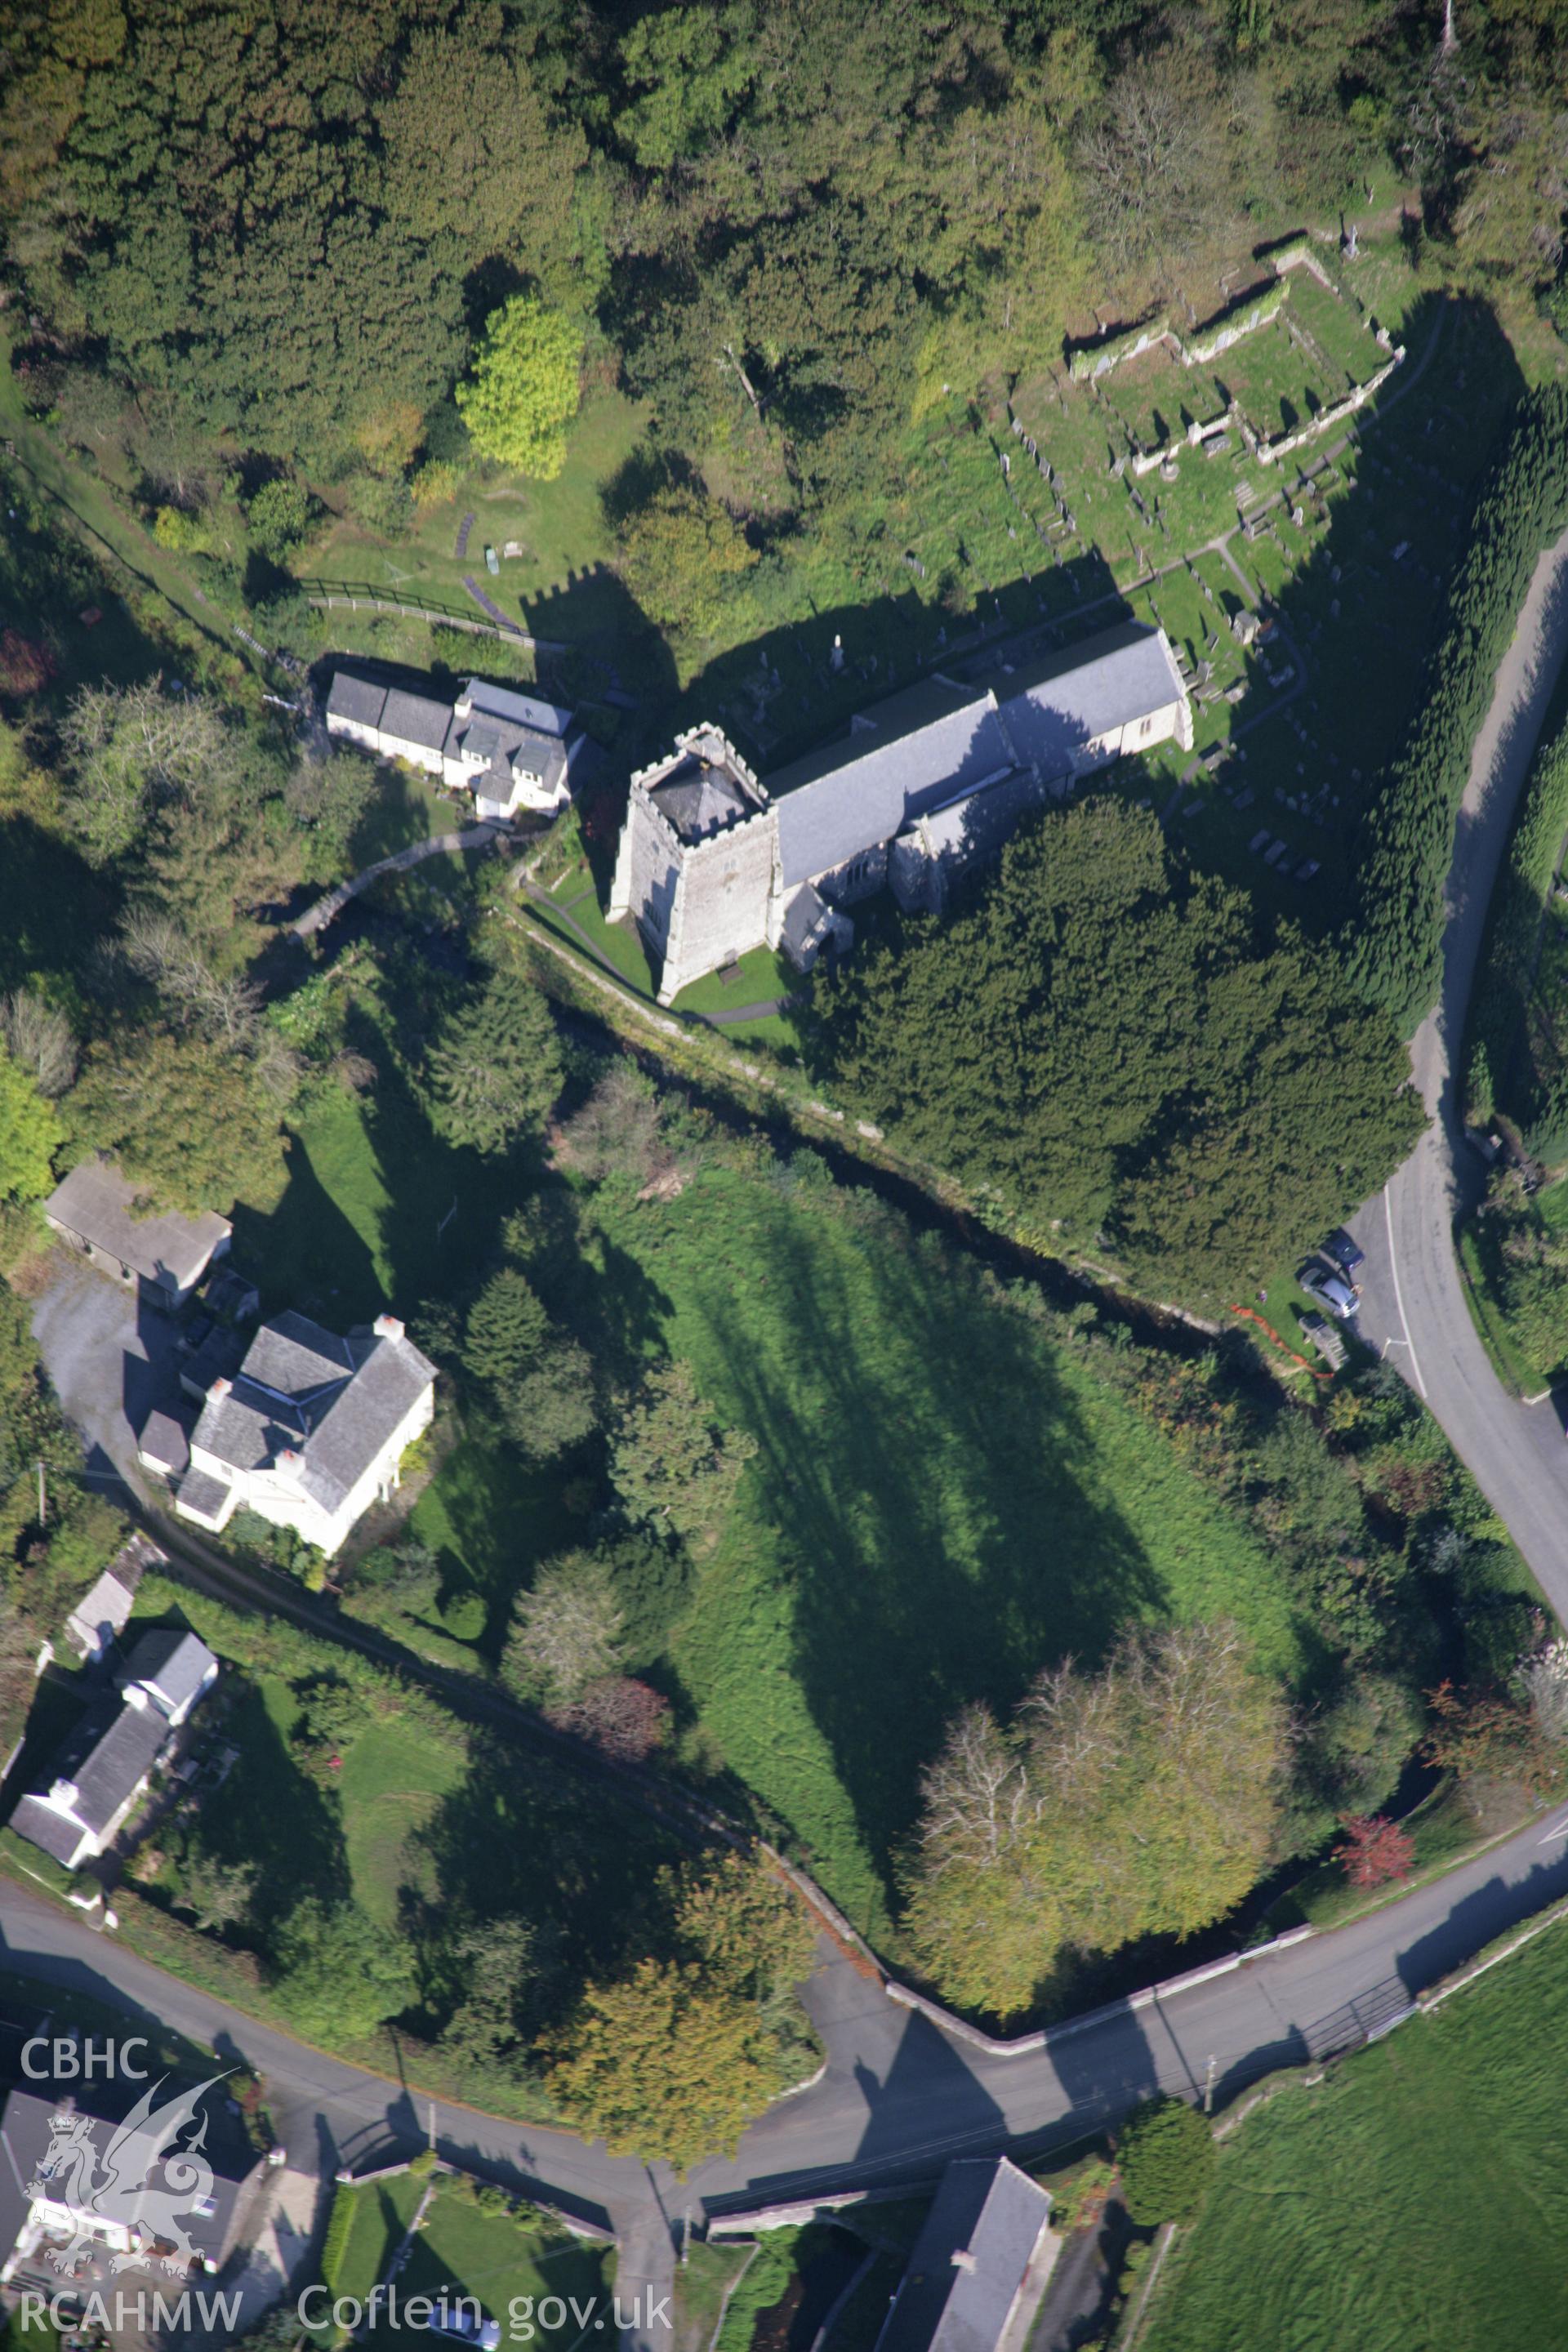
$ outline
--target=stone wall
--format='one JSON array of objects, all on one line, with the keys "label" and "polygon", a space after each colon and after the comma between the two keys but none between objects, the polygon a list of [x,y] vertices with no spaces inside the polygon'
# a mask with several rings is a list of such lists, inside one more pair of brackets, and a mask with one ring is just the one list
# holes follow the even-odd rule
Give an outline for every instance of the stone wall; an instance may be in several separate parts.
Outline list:
[{"label": "stone wall", "polygon": [[643,792],[634,785],[619,845],[609,908],[611,920],[632,915],[650,949],[658,957],[665,955],[682,852],[677,835]]},{"label": "stone wall", "polygon": [[776,829],[772,811],[763,812],[706,840],[680,846],[666,940],[659,1001],[668,1003],[686,985],[765,942],[773,882]]}]

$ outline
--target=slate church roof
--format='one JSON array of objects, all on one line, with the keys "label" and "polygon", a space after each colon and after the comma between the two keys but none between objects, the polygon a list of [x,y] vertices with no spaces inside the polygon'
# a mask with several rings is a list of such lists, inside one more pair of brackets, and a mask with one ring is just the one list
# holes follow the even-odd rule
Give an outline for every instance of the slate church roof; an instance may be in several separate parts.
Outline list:
[{"label": "slate church roof", "polygon": [[805,756],[766,779],[776,808],[783,887],[831,870],[897,835],[929,808],[1012,769],[1016,759],[999,721],[995,696],[932,678],[885,699],[857,718],[850,738]]},{"label": "slate church roof", "polygon": [[1009,682],[1002,710],[1003,720],[1020,758],[1048,779],[1069,772],[1075,751],[1086,743],[1184,698],[1184,685],[1163,635],[1130,621],[1020,673]]}]

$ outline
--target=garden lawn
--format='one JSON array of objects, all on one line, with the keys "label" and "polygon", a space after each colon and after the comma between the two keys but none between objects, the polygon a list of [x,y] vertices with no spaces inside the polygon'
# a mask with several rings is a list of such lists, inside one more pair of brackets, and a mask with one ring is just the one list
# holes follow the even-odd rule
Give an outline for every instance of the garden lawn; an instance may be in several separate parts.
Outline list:
[{"label": "garden lawn", "polygon": [[[465,2180],[443,2179],[397,2282],[400,2299],[459,2295],[477,2297],[486,2315],[500,2322],[503,2342],[508,2341],[510,2306],[519,2305],[515,2342],[522,2341],[522,2299],[531,2299],[532,2312],[548,2296],[574,2300],[583,2321],[568,2307],[563,2328],[540,2331],[536,2343],[563,2352],[595,2325],[586,2315],[589,2305],[608,2322],[612,2271],[608,2249],[583,2243],[533,2217],[482,2210],[472,2185]],[[406,2346],[410,2352],[429,2352],[430,2336],[423,2331],[377,2326],[376,2338]]]},{"label": "garden lawn", "polygon": [[1496,2347],[1555,2346],[1568,2339],[1568,2272],[1562,2256],[1568,2222],[1568,2113],[1561,2095],[1568,2063],[1568,1933],[1560,1923],[1432,2014],[1417,2017],[1311,2087],[1291,2086],[1263,2106],[1223,2147],[1216,2186],[1203,2217],[1177,2247],[1158,2294],[1143,2352],[1314,2352],[1357,2345],[1389,2352],[1498,2352]]},{"label": "garden lawn", "polygon": [[341,2262],[328,2284],[334,2296],[349,2296],[361,2303],[366,2302],[373,2288],[385,2277],[391,2259],[411,2222],[425,2184],[418,2178],[407,2174],[353,2191],[353,2218]]},{"label": "garden lawn", "polygon": [[390,1928],[397,1924],[401,1889],[416,1883],[435,1893],[416,1836],[437,1811],[441,1799],[461,1784],[466,1770],[463,1743],[456,1737],[447,1745],[432,1739],[428,1732],[394,1719],[374,1722],[348,1747],[337,1781],[342,1802],[347,1858],[355,1897],[373,1919]]},{"label": "garden lawn", "polygon": [[[288,1186],[279,1208],[264,1221],[243,1208],[237,1216],[237,1249],[263,1282],[268,1310],[291,1306],[340,1330],[391,1307],[405,1313],[422,1297],[438,1296],[472,1264],[476,1245],[488,1250],[495,1222],[515,1198],[516,1176],[438,1139],[388,1062],[382,1062],[376,1087],[358,1097],[331,1079],[318,1083],[292,1111]],[[455,1203],[458,1213],[437,1234]]]},{"label": "garden lawn", "polygon": [[1300,1661],[1289,1596],[1271,1562],[1134,1411],[1099,1384],[1084,1360],[985,1297],[973,1265],[881,1218],[836,1211],[818,1162],[803,1155],[804,1181],[708,1169],[674,1202],[636,1203],[628,1194],[602,1193],[587,1246],[598,1293],[576,1300],[574,1318],[689,1360],[721,1421],[749,1429],[759,1446],[718,1553],[704,1563],[694,1604],[669,1647],[672,1667],[725,1759],[791,1832],[836,1899],[873,1936],[888,1935],[890,1858],[916,1812],[919,1774],[956,1707],[973,1698],[1009,1707],[1038,1670],[1069,1653],[1093,1663],[1127,1621],[1236,1616],[1253,1635],[1263,1664],[1289,1678]]},{"label": "garden lawn", "polygon": [[[455,498],[420,512],[408,539],[384,543],[348,519],[334,521],[298,557],[297,572],[329,583],[363,583],[380,593],[430,599],[456,612],[480,617],[462,583],[468,576],[508,614],[544,636],[568,640],[625,624],[626,601],[605,567],[613,547],[599,493],[629,456],[640,428],[640,411],[620,394],[600,391],[591,394],[568,433],[568,464],[553,481],[530,480],[505,468],[476,468],[463,480]],[[465,514],[474,515],[464,556],[456,553],[458,534]],[[486,544],[494,546],[501,563],[499,577],[487,572]],[[500,557],[509,542],[523,546],[521,557]],[[483,640],[473,639],[471,659],[483,656]]]}]

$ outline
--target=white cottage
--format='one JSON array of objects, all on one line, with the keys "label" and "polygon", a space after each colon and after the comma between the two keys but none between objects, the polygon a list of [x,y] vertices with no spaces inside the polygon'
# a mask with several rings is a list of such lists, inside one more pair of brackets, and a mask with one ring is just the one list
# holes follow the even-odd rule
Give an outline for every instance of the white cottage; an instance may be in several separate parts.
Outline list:
[{"label": "white cottage", "polygon": [[334,674],[325,704],[327,733],[384,757],[402,759],[454,789],[471,793],[478,816],[509,820],[521,810],[547,813],[561,809],[570,798],[571,775],[587,741],[571,711],[535,694],[472,677],[464,682],[454,703],[393,686],[364,670],[344,667]]},{"label": "white cottage", "polygon": [[275,1524],[289,1527],[331,1557],[372,1503],[387,1498],[399,1483],[401,1457],[433,1417],[435,1369],[407,1338],[402,1322],[388,1314],[342,1338],[290,1310],[260,1327],[234,1378],[216,1378],[190,1440],[189,1465],[174,1498],[178,1514],[215,1533],[222,1531],[241,1504]]}]

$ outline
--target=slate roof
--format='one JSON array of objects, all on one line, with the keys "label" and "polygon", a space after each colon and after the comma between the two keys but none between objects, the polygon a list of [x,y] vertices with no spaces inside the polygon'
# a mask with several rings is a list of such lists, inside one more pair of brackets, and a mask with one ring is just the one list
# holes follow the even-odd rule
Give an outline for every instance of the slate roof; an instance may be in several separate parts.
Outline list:
[{"label": "slate roof", "polygon": [[[994,2352],[1052,2208],[1049,2195],[1006,2158],[959,2160],[950,2164],[916,2243],[900,2286],[877,2342],[876,2352]],[[964,2252],[973,2256],[973,2267],[955,2264],[953,2255]]]},{"label": "slate roof", "polygon": [[68,1633],[74,1627],[90,1643],[119,1633],[128,1621],[143,1569],[143,1560],[128,1545],[74,1605],[67,1619]]},{"label": "slate roof", "polygon": [[11,1827],[67,1868],[72,1867],[82,1841],[82,1831],[57,1811],[42,1803],[37,1795],[26,1794],[18,1801],[11,1815]]},{"label": "slate roof", "polygon": [[187,1427],[172,1413],[155,1411],[149,1415],[141,1433],[138,1449],[142,1458],[172,1476],[177,1476],[189,1466],[189,1444]]},{"label": "slate roof", "polygon": [[797,956],[804,956],[812,934],[828,910],[826,903],[813,885],[808,883],[798,888],[785,907],[781,933],[781,947]]},{"label": "slate roof", "polygon": [[684,842],[697,842],[721,831],[737,820],[757,813],[757,804],[750,799],[736,780],[721,766],[703,760],[695,751],[688,751],[649,793],[653,803],[666,816]]},{"label": "slate roof", "polygon": [[1008,679],[1000,711],[1004,726],[1021,760],[1036,767],[1048,779],[1069,772],[1074,751],[1089,740],[1183,698],[1185,691],[1164,634],[1129,621]]},{"label": "slate roof", "polygon": [[378,729],[388,691],[384,684],[341,668],[334,675],[326,702],[327,714],[366,728]]},{"label": "slate roof", "polygon": [[1041,788],[1031,772],[1021,771],[973,793],[964,793],[919,820],[914,835],[928,856],[960,864],[999,848],[1011,836],[1020,819],[1039,798]]},{"label": "slate roof", "polygon": [[563,740],[574,726],[574,713],[542,698],[479,678],[465,680],[458,699],[469,701],[475,712],[483,712],[546,737]]},{"label": "slate roof", "polygon": [[786,888],[841,866],[856,856],[893,837],[925,811],[1014,767],[1016,758],[998,718],[995,697],[932,678],[886,699],[860,716],[851,738],[804,757],[766,780],[776,808],[783,887]]},{"label": "slate roof", "polygon": [[129,1266],[140,1276],[167,1288],[185,1289],[197,1279],[216,1248],[230,1236],[232,1228],[227,1220],[209,1211],[190,1217],[173,1213],[143,1216],[132,1214],[138,1197],[136,1187],[109,1160],[89,1158],[69,1172],[45,1204],[45,1216]]},{"label": "slate roof", "polygon": [[[16,2088],[7,2095],[0,2125],[0,2235],[7,2251],[15,2244],[31,2201],[26,2190],[51,2143],[54,2117],[67,2110],[93,2118],[90,2132],[101,2165],[110,2138],[149,2085],[130,2080],[72,2085],[53,2095]],[[228,2246],[242,2190],[259,2162],[221,2082],[205,2092],[198,2112],[204,2123],[194,2122],[178,2136],[184,2145],[202,2128],[202,2152],[212,2168],[211,2213],[194,2208],[180,2217],[192,2243],[216,2267]],[[154,2095],[158,2105],[175,2096],[183,2085],[170,2078]],[[159,2166],[146,2185],[156,2190],[167,2186]]]},{"label": "slate roof", "polygon": [[232,1497],[232,1487],[204,1470],[196,1469],[188,1471],[181,1483],[177,1499],[182,1508],[209,1521],[220,1519],[226,1503]]},{"label": "slate roof", "polygon": [[454,759],[461,752],[476,755],[485,762],[485,770],[472,781],[480,783],[484,772],[495,772],[507,788],[500,797],[510,798],[513,765],[539,776],[545,787],[553,790],[567,770],[566,751],[558,736],[510,719],[482,715],[466,722],[453,716],[445,753]]},{"label": "slate roof", "polygon": [[[77,1796],[71,1810],[78,1822],[97,1835],[101,1834],[152,1768],[169,1736],[169,1724],[160,1713],[122,1705],[117,1697],[87,1711],[49,1774],[48,1789],[62,1780],[75,1784]],[[11,1816],[14,1828],[67,1863],[80,1841],[67,1822],[63,1853],[59,1838],[59,1814],[41,1801],[47,1789],[24,1796]]]},{"label": "slate roof", "polygon": [[[194,1434],[192,1446],[240,1472],[268,1467],[287,1449],[304,1456],[299,1484],[325,1511],[336,1510],[435,1377],[434,1368],[407,1338],[392,1339],[367,1329],[342,1338],[290,1310],[259,1328],[227,1395],[208,1398]],[[191,1501],[189,1480],[183,1497]]]},{"label": "slate roof", "polygon": [[179,1628],[153,1629],[143,1635],[133,1646],[121,1676],[122,1686],[141,1682],[153,1685],[169,1703],[169,1711],[176,1713],[196,1696],[216,1658],[195,1634]]},{"label": "slate roof", "polygon": [[451,706],[399,688],[388,691],[378,726],[381,733],[440,754],[444,750],[452,720]]}]

